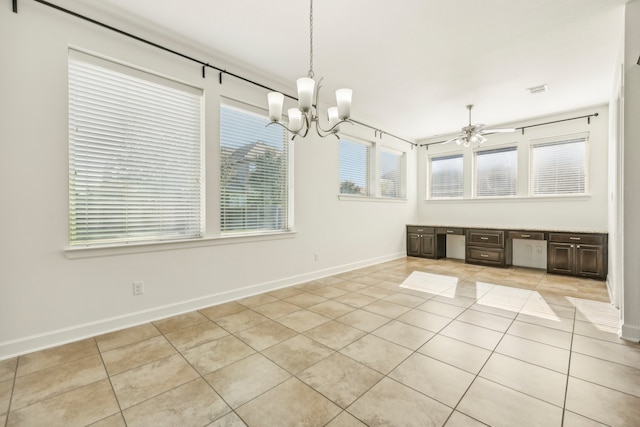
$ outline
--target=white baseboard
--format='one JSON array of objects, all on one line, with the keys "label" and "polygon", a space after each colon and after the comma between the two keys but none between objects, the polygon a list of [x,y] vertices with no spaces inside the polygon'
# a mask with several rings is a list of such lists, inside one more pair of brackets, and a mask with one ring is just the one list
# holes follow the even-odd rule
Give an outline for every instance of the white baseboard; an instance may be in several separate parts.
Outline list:
[{"label": "white baseboard", "polygon": [[640,342],[640,327],[636,325],[623,324],[620,331],[620,338],[628,341],[635,342]]},{"label": "white baseboard", "polygon": [[285,278],[253,285],[242,288],[167,305],[157,307],[116,317],[108,318],[30,336],[10,341],[0,342],[0,361],[28,353],[88,338],[126,328],[177,315],[211,306],[294,285],[396,259],[405,257],[407,255],[403,252],[365,260]]}]

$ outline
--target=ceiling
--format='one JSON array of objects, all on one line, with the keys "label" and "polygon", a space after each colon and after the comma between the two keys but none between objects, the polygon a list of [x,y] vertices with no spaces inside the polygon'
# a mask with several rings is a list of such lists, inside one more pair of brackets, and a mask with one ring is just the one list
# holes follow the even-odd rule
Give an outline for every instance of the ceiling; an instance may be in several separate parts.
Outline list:
[{"label": "ceiling", "polygon": [[[611,93],[624,20],[624,0],[315,0],[314,5],[314,71],[316,77],[324,77],[323,93],[327,102],[333,90],[345,86],[353,89],[352,118],[404,138],[415,140],[456,132],[467,123],[466,104],[475,104],[472,122],[495,125],[607,103]],[[283,90],[295,95],[295,78],[306,76],[309,66],[309,2],[304,0],[100,0],[75,0],[72,4],[126,18],[131,25],[127,30],[136,34],[134,26],[174,36],[182,42],[191,43],[212,53],[211,58],[199,58],[215,65],[216,55],[223,55],[233,62],[255,68],[283,83]],[[548,83],[548,92],[531,96],[526,88]]]}]

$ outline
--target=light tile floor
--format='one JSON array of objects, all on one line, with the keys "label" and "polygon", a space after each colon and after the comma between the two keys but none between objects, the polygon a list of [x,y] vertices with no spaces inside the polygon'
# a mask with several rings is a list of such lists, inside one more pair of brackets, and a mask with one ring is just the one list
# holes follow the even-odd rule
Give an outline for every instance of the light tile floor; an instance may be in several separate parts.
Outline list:
[{"label": "light tile floor", "polygon": [[325,426],[591,426],[640,426],[640,346],[617,339],[618,312],[607,303],[607,292],[603,282],[548,275],[543,271],[520,268],[498,269],[466,265],[458,261],[405,258],[216,306],[0,362],[0,425],[13,426]]}]

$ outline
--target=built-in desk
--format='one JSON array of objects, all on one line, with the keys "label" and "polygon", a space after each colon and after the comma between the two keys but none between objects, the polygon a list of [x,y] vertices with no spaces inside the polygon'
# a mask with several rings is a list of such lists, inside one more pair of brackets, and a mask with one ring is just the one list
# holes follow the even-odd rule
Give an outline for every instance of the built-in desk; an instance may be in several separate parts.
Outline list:
[{"label": "built-in desk", "polygon": [[446,257],[446,235],[465,235],[465,263],[506,268],[512,264],[512,253],[513,239],[547,241],[547,273],[586,277],[605,280],[607,273],[607,261],[608,249],[606,233],[582,233],[566,231],[482,228],[472,228],[437,226],[407,225],[407,256],[412,256],[437,259]]}]

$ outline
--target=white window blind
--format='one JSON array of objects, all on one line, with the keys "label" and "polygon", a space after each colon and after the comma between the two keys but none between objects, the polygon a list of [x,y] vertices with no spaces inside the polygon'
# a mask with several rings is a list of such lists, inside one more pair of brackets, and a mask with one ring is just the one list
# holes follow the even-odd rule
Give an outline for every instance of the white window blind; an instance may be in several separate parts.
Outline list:
[{"label": "white window blind", "polygon": [[220,186],[221,232],[225,234],[285,230],[289,229],[289,133],[280,126],[265,127],[269,123],[268,116],[231,105],[220,105],[220,157],[221,165]]},{"label": "white window blind", "polygon": [[544,195],[559,195],[584,194],[588,192],[588,134],[579,134],[565,137],[551,141],[535,143],[531,145],[530,160],[530,187],[531,195],[537,196]]},{"label": "white window blind", "polygon": [[458,198],[463,197],[463,154],[452,155],[436,157],[431,157],[430,178],[430,198]]},{"label": "white window blind", "polygon": [[380,150],[380,166],[379,170],[380,174],[379,180],[380,186],[380,192],[382,197],[400,198],[403,194],[402,185],[402,177],[404,153],[397,152],[385,149]]},{"label": "white window blind", "polygon": [[176,82],[95,57],[71,50],[69,56],[69,227],[71,245],[113,244],[155,240],[184,239],[201,237],[204,229],[202,203],[203,197],[201,124],[201,105],[202,91]]},{"label": "white window blind", "polygon": [[339,143],[339,167],[340,193],[345,194],[352,194],[369,196],[370,166],[370,146],[366,144],[341,139]]},{"label": "white window blind", "polygon": [[517,165],[517,147],[508,147],[506,148],[491,149],[475,152],[476,178],[476,196],[481,197],[489,197],[512,196],[516,195]]}]

